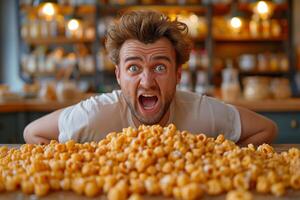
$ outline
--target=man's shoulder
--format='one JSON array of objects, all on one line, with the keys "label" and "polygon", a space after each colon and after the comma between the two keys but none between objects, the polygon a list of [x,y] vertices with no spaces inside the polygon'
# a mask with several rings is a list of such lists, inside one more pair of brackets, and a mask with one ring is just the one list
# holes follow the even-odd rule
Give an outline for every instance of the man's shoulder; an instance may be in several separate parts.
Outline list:
[{"label": "man's shoulder", "polygon": [[224,104],[223,101],[220,100],[214,97],[203,95],[205,94],[200,94],[193,92],[178,90],[176,92],[176,101],[180,103],[198,104]]},{"label": "man's shoulder", "polygon": [[88,101],[98,104],[103,105],[110,105],[115,104],[122,103],[121,91],[119,90],[114,90],[113,92],[109,93],[105,93],[91,97]]},{"label": "man's shoulder", "polygon": [[180,90],[177,90],[176,93],[176,101],[183,101],[188,102],[192,101],[199,100],[204,97],[203,96],[203,95],[192,92]]}]

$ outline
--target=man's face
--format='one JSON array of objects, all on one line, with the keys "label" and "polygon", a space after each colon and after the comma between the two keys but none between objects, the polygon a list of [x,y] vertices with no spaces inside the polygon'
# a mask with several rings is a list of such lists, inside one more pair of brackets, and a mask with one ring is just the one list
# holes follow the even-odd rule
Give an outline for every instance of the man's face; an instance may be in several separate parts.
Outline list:
[{"label": "man's face", "polygon": [[137,121],[142,124],[155,124],[163,121],[167,118],[169,113],[168,111],[176,90],[176,84],[180,81],[181,69],[176,70],[175,52],[174,48],[169,40],[165,38],[162,38],[153,43],[147,44],[142,43],[137,40],[127,40],[122,46],[120,50],[120,61],[118,66],[116,66],[116,76],[126,101],[134,117],[134,121]]}]

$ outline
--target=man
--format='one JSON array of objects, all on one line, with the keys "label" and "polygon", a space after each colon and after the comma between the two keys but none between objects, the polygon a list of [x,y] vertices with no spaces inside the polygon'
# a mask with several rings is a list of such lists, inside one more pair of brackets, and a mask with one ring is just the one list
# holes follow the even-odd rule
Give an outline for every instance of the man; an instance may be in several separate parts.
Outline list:
[{"label": "man", "polygon": [[106,47],[112,60],[116,67],[115,72],[121,90],[112,93],[100,95],[81,102],[76,105],[56,111],[31,123],[25,128],[24,135],[26,143],[48,143],[52,139],[57,139],[62,142],[71,139],[81,142],[103,139],[108,132],[119,131],[128,126],[137,127],[142,124],[159,124],[163,127],[173,122],[179,130],[187,130],[193,133],[203,132],[210,136],[216,136],[222,132],[225,137],[241,144],[271,142],[277,132],[276,125],[268,119],[246,109],[225,104],[213,98],[201,95],[175,90],[181,76],[181,65],[188,61],[191,46],[186,36],[187,32],[187,26],[181,22],[173,21],[161,13],[152,11],[132,11],[125,14],[108,29]]}]

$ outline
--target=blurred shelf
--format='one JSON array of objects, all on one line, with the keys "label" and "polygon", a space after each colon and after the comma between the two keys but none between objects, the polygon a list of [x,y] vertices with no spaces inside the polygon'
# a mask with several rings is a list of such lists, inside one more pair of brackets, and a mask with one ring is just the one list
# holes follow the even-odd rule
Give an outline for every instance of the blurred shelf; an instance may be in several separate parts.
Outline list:
[{"label": "blurred shelf", "polygon": [[[57,5],[58,11],[58,13],[60,13],[64,15],[73,14],[74,12],[78,15],[82,15],[95,14],[96,12],[96,5],[82,5],[74,7],[75,6],[61,5]],[[20,7],[21,11],[27,13],[38,14],[38,12],[39,6],[35,6],[21,5]]]},{"label": "blurred shelf", "polygon": [[24,38],[22,39],[26,42],[25,43],[33,45],[43,45],[60,44],[64,44],[81,43],[91,43],[95,41],[95,39],[85,39],[69,38],[58,36],[60,37],[50,38]]},{"label": "blurred shelf", "polygon": [[245,75],[245,76],[249,75],[253,76],[251,75],[260,76],[278,76],[287,75],[290,73],[287,71],[256,71],[258,70],[252,71],[241,71],[240,69],[239,74],[241,75]]},{"label": "blurred shelf", "polygon": [[[193,37],[189,36],[189,39],[193,41],[195,43],[204,43],[206,40],[208,36],[206,35],[201,35],[197,37]],[[105,44],[105,38],[106,40],[105,36],[101,35],[99,36],[101,44]]]},{"label": "blurred shelf", "polygon": [[230,4],[213,4],[212,9],[213,7],[213,14],[216,15],[224,15],[230,12],[231,6]]},{"label": "blurred shelf", "polygon": [[[231,10],[231,5],[229,4],[223,4],[219,3],[221,4],[214,4],[213,7],[213,13],[216,15],[223,15],[228,14]],[[253,11],[253,3],[238,3],[238,10],[243,11],[241,12],[245,12],[252,13]],[[282,3],[280,4],[274,4],[274,12],[279,12],[288,11],[289,8],[287,3]]]},{"label": "blurred shelf", "polygon": [[[238,5],[238,9],[242,11],[248,12],[252,12],[253,8],[253,7],[255,3],[239,3]],[[288,11],[288,4],[286,3],[282,3],[278,4],[274,3],[273,6],[274,4],[274,12],[277,12]]]},{"label": "blurred shelf", "polygon": [[53,78],[51,77],[55,78],[55,76],[56,72],[26,72],[24,69],[24,73],[29,76],[38,77],[49,78]]},{"label": "blurred shelf", "polygon": [[102,69],[97,71],[98,73],[102,73],[108,75],[115,75],[115,69]]},{"label": "blurred shelf", "polygon": [[196,43],[204,43],[207,37],[208,36],[203,35],[202,36],[196,37],[190,37],[191,40]]},{"label": "blurred shelf", "polygon": [[[33,72],[35,73],[29,72],[31,73],[27,72],[23,72],[30,76],[44,78],[56,78],[57,74],[56,70],[55,72]],[[82,78],[87,77],[91,77],[95,75],[96,71],[94,72],[79,72],[78,76]]]},{"label": "blurred shelf", "polygon": [[260,37],[242,36],[224,36],[218,35],[220,36],[214,36],[213,39],[217,42],[280,42],[287,41],[287,36],[275,37]]},{"label": "blurred shelf", "polygon": [[115,12],[120,11],[121,13],[126,11],[129,10],[156,10],[167,13],[173,13],[190,12],[194,12],[198,14],[204,14],[207,12],[207,8],[205,6],[196,4],[197,5],[183,5],[163,4],[165,5],[156,4],[154,5],[150,4],[148,5],[106,5],[100,6],[100,10],[106,12],[111,12],[109,11]]},{"label": "blurred shelf", "polygon": [[96,71],[92,72],[79,72],[79,77],[90,77],[95,75]]}]

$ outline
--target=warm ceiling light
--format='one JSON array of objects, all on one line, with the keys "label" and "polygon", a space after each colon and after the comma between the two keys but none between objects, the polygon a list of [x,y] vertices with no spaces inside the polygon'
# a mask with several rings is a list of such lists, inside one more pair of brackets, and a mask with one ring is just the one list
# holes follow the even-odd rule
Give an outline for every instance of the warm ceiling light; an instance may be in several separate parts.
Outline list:
[{"label": "warm ceiling light", "polygon": [[238,17],[233,17],[232,19],[231,17],[230,23],[231,27],[235,29],[240,29],[242,25],[242,22],[240,18]]},{"label": "warm ceiling light", "polygon": [[264,1],[259,1],[257,5],[257,12],[260,14],[267,14],[269,12],[269,8],[268,4]]},{"label": "warm ceiling light", "polygon": [[79,27],[79,21],[75,19],[71,19],[68,23],[67,26],[70,31],[74,31],[78,29]]},{"label": "warm ceiling light", "polygon": [[52,3],[44,3],[41,8],[41,15],[46,17],[47,18],[52,18],[56,13],[56,6]]},{"label": "warm ceiling light", "polygon": [[198,16],[194,14],[192,14],[189,16],[189,20],[190,20],[192,24],[197,24],[199,20]]},{"label": "warm ceiling light", "polygon": [[264,1],[260,1],[256,3],[254,7],[254,13],[258,14],[262,19],[266,19],[270,17],[272,13],[273,9],[272,4],[268,2]]}]

